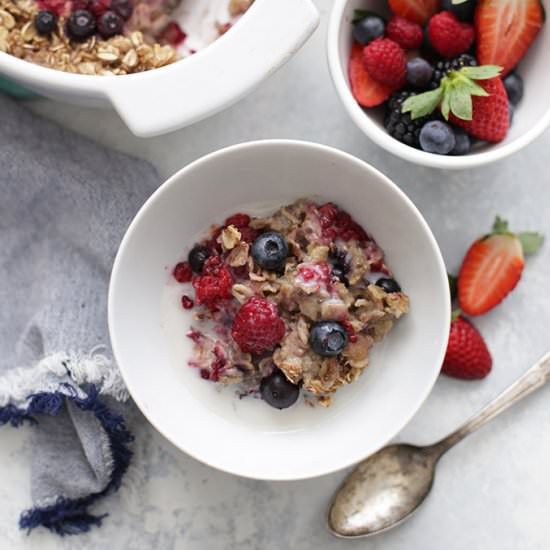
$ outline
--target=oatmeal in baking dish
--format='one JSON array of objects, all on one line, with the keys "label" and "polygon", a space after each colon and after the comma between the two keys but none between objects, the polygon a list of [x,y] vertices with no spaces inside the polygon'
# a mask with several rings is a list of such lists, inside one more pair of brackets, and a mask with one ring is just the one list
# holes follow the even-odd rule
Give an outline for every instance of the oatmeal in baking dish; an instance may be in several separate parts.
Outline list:
[{"label": "oatmeal in baking dish", "polygon": [[205,382],[235,385],[240,396],[251,395],[259,396],[271,406],[282,409],[294,404],[302,393],[307,403],[329,406],[333,395],[340,387],[354,382],[368,366],[370,349],[385,337],[399,318],[408,312],[410,302],[384,261],[384,254],[371,236],[344,211],[332,203],[319,205],[309,200],[300,200],[266,217],[251,217],[244,213],[233,214],[221,225],[213,225],[206,238],[192,247],[187,259],[174,266],[173,276],[181,286],[181,307],[193,311],[192,325],[187,335],[193,342],[193,356],[189,364]]},{"label": "oatmeal in baking dish", "polygon": [[121,75],[145,71],[165,66],[194,53],[230,29],[248,9],[254,0],[0,0],[0,51],[37,64],[66,72],[90,75]]}]

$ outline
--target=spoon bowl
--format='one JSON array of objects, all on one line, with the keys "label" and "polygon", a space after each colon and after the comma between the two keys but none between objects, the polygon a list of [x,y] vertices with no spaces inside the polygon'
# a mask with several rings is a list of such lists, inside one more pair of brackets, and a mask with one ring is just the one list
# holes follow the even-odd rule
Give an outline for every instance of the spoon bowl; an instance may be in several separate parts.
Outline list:
[{"label": "spoon bowl", "polygon": [[336,495],[330,507],[328,521],[329,529],[337,536],[348,538],[361,537],[377,534],[408,518],[420,505],[429,493],[433,483],[436,462],[440,455],[430,452],[431,448],[422,448],[405,444],[396,444],[384,448],[360,463],[348,477]]}]

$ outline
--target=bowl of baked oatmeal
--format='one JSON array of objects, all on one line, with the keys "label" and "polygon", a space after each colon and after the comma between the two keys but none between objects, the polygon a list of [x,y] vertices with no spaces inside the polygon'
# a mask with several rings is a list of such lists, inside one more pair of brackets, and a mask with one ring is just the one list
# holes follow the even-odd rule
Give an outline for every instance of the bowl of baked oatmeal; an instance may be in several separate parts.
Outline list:
[{"label": "bowl of baked oatmeal", "polygon": [[124,237],[113,268],[109,300],[109,321],[113,350],[132,397],[152,424],[179,448],[215,468],[252,478],[288,480],[317,476],[351,465],[381,447],[402,429],[426,398],[438,374],[446,345],[450,315],[448,284],[443,261],[436,242],[421,214],[397,186],[369,165],[343,152],[313,143],[276,140],[241,144],[209,155],[184,168],[159,188],[140,210]]},{"label": "bowl of baked oatmeal", "polygon": [[147,137],[169,132],[216,113],[241,98],[291,57],[303,44],[319,24],[319,15],[311,0],[140,0],[0,0],[0,73],[27,88],[45,96],[79,105],[113,107],[135,135]]}]

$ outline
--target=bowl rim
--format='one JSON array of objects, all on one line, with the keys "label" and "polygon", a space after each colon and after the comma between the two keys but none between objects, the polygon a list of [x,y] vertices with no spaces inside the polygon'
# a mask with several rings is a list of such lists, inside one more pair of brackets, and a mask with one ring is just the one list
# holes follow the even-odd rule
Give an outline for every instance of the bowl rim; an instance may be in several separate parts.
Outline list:
[{"label": "bowl rim", "polygon": [[544,114],[532,128],[506,145],[483,152],[461,156],[447,156],[428,153],[403,144],[392,137],[372,121],[370,117],[354,99],[347,81],[347,69],[342,65],[339,53],[340,29],[341,23],[345,9],[350,0],[335,0],[329,16],[326,47],[329,69],[336,91],[348,114],[355,123],[371,140],[391,153],[408,161],[417,164],[430,167],[448,169],[466,169],[481,166],[500,160],[517,152],[532,142],[550,126],[550,104]]},{"label": "bowl rim", "polygon": [[[409,197],[392,181],[376,168],[364,161],[348,153],[326,145],[308,141],[288,139],[268,139],[243,142],[211,152],[193,161],[176,172],[157,188],[141,207],[128,227],[117,252],[112,268],[108,292],[108,325],[113,355],[128,391],[141,412],[153,427],[176,448],[200,462],[220,471],[246,478],[270,481],[293,481],[313,478],[337,472],[356,464],[366,457],[360,452],[330,467],[321,467],[307,473],[293,474],[252,474],[214,462],[210,457],[201,456],[182,447],[164,428],[156,419],[133,390],[132,376],[119,359],[119,343],[116,336],[115,306],[117,282],[127,247],[135,228],[139,225],[149,209],[158,200],[161,195],[174,186],[182,185],[186,174],[216,159],[246,149],[287,146],[298,148],[313,149],[319,152],[340,157],[344,161],[356,164],[390,188],[407,207],[414,213],[426,236],[432,250],[442,284],[444,288],[448,283],[447,273],[443,257],[438,244],[427,222]],[[443,323],[437,337],[440,341],[439,350],[433,361],[433,371],[424,388],[411,402],[407,413],[396,428],[385,436],[375,447],[370,454],[374,453],[389,443],[414,417],[432,390],[439,375],[446,349],[451,317],[451,302],[449,296],[443,305],[445,317],[449,319],[449,326]]]}]

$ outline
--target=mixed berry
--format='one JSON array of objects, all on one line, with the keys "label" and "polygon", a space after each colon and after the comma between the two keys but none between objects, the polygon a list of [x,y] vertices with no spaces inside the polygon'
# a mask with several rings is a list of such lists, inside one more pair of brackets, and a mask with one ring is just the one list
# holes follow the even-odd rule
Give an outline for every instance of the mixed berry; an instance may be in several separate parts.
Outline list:
[{"label": "mixed berry", "polygon": [[356,380],[367,366],[370,348],[387,334],[395,321],[408,311],[408,299],[384,262],[384,254],[376,243],[350,215],[332,203],[319,205],[304,199],[279,210],[270,216],[253,218],[243,213],[232,214],[221,226],[213,226],[205,239],[192,247],[186,260],[179,262],[172,270],[173,279],[183,286],[180,307],[193,311],[193,325],[188,334],[194,345],[194,355],[189,364],[207,381],[238,385],[240,395],[256,394],[274,408],[283,409],[293,405],[301,393],[309,401],[329,405],[333,393],[340,387]]},{"label": "mixed berry", "polygon": [[384,125],[390,135],[403,143],[430,153],[449,155],[467,155],[475,140],[496,143],[506,138],[513,116],[513,110],[523,96],[523,81],[515,69],[534,41],[544,22],[544,10],[539,0],[388,0],[391,16],[387,19],[371,11],[357,10],[353,23],[353,44],[349,61],[349,79],[354,98],[364,108],[383,107],[385,112]]}]

